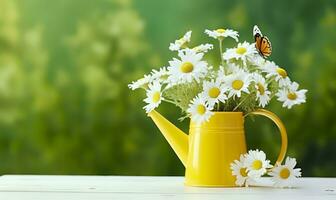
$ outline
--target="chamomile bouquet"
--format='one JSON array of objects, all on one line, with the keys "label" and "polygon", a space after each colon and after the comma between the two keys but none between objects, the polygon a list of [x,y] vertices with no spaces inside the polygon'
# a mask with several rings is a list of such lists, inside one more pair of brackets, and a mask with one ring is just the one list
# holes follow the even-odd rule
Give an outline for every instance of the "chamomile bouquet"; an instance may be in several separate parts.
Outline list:
[{"label": "chamomile bouquet", "polygon": [[[129,88],[133,90],[140,88],[145,89],[147,97],[143,100],[147,104],[144,108],[148,114],[163,102],[171,103],[179,107],[185,114],[181,119],[188,117],[199,124],[209,120],[214,112],[233,111],[240,111],[246,114],[258,108],[267,106],[271,99],[275,98],[285,107],[289,109],[293,106],[304,103],[306,99],[305,93],[308,91],[304,89],[299,90],[299,84],[290,79],[285,69],[279,66],[274,62],[267,59],[272,51],[271,43],[267,37],[263,35],[256,25],[253,29],[254,42],[238,42],[239,33],[230,29],[205,30],[205,34],[217,40],[220,54],[220,66],[211,66],[204,58],[205,54],[214,49],[214,45],[206,43],[194,47],[190,45],[192,31],[188,31],[183,37],[170,44],[169,50],[177,52],[177,57],[172,59],[168,62],[168,66],[153,70],[142,78],[129,84]],[[223,41],[226,39],[233,39],[239,44],[235,47],[223,49]]]}]

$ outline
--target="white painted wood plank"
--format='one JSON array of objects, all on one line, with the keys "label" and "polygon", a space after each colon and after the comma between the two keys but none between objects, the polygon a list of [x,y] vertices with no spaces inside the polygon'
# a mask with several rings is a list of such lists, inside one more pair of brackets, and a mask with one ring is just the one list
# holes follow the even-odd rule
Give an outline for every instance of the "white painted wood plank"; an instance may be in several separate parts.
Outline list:
[{"label": "white painted wood plank", "polygon": [[[157,200],[164,199],[233,199],[270,199],[274,200],[279,199],[336,199],[336,178],[301,178],[296,184],[296,188],[292,189],[281,189],[265,187],[235,188],[207,188],[187,187],[183,185],[183,177],[151,177],[117,176],[19,176],[9,175],[0,177],[0,199],[32,199],[36,200],[41,199],[66,199],[125,199],[129,200],[136,199],[153,199]],[[270,185],[269,179],[263,178],[264,186]]]}]

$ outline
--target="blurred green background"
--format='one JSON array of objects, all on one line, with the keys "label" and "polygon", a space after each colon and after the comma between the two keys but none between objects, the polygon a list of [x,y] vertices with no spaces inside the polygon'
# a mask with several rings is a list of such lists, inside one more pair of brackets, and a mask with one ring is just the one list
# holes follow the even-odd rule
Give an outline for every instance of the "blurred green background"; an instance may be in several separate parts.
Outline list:
[{"label": "blurred green background", "polygon": [[[147,0],[60,0],[56,1],[36,0],[0,0],[0,174],[20,173],[29,174],[109,174],[132,175],[183,175],[184,168],[158,130],[142,109],[144,95],[142,91],[131,92],[126,85],[154,68],[165,65],[174,54],[168,50],[168,45],[189,29],[193,30],[193,42],[214,42],[203,33],[206,28],[231,28],[240,31],[240,40],[253,41],[251,28],[256,23],[272,40],[273,52],[271,59],[288,70],[290,76],[308,90],[307,103],[296,107],[291,110],[282,109],[280,103],[274,102],[267,108],[278,114],[288,128],[289,144],[288,155],[296,157],[304,176],[336,176],[336,15],[336,2],[332,0],[315,1],[311,0],[299,1],[288,0],[278,1],[256,0],[252,1],[206,0],[171,0],[167,1]],[[258,117],[246,120],[246,132],[249,148],[258,148],[264,150],[270,159],[274,161],[279,150],[280,138],[276,128],[269,120]],[[189,121],[180,122],[176,121],[181,112],[173,106],[164,104],[158,110],[186,131]],[[214,59],[218,52],[214,51],[208,59]],[[231,47],[233,43],[228,42],[225,47]]]}]

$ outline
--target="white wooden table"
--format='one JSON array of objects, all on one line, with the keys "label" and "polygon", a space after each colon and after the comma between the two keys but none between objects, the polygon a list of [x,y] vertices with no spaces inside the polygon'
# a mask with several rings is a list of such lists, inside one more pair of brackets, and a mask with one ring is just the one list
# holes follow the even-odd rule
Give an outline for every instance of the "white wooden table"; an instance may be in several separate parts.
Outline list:
[{"label": "white wooden table", "polygon": [[119,176],[42,176],[20,175],[6,175],[0,177],[0,200],[22,200],[26,199],[30,200],[52,200],[56,199],[69,200],[81,200],[90,199],[94,200],[103,199],[113,200],[124,199],[130,200],[137,199],[159,200],[164,199],[186,199],[191,200],[195,199],[214,200],[225,200],[229,199],[236,200],[253,199],[264,200],[262,199],[273,200],[302,199],[307,200],[312,199],[327,200],[331,199],[336,200],[336,178],[300,178],[296,184],[296,188],[290,189],[279,189],[267,187],[270,183],[268,178],[263,179],[262,187],[236,188],[208,188],[186,187],[183,183],[183,177],[163,177]]}]

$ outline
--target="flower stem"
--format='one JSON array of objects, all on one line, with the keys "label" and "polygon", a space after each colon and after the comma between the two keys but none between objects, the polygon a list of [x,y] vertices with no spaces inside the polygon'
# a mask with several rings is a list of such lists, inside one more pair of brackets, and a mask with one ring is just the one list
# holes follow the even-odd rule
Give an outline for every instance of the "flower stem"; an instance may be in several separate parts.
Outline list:
[{"label": "flower stem", "polygon": [[162,99],[162,101],[163,101],[174,104],[175,106],[176,104],[177,103],[173,101],[168,99]]},{"label": "flower stem", "polygon": [[223,50],[223,46],[222,48],[223,44],[223,39],[219,39],[219,46],[220,52],[221,64],[224,69],[224,73],[226,74],[226,69],[224,67]]},{"label": "flower stem", "polygon": [[251,95],[248,95],[232,110],[235,111],[247,98]]}]

